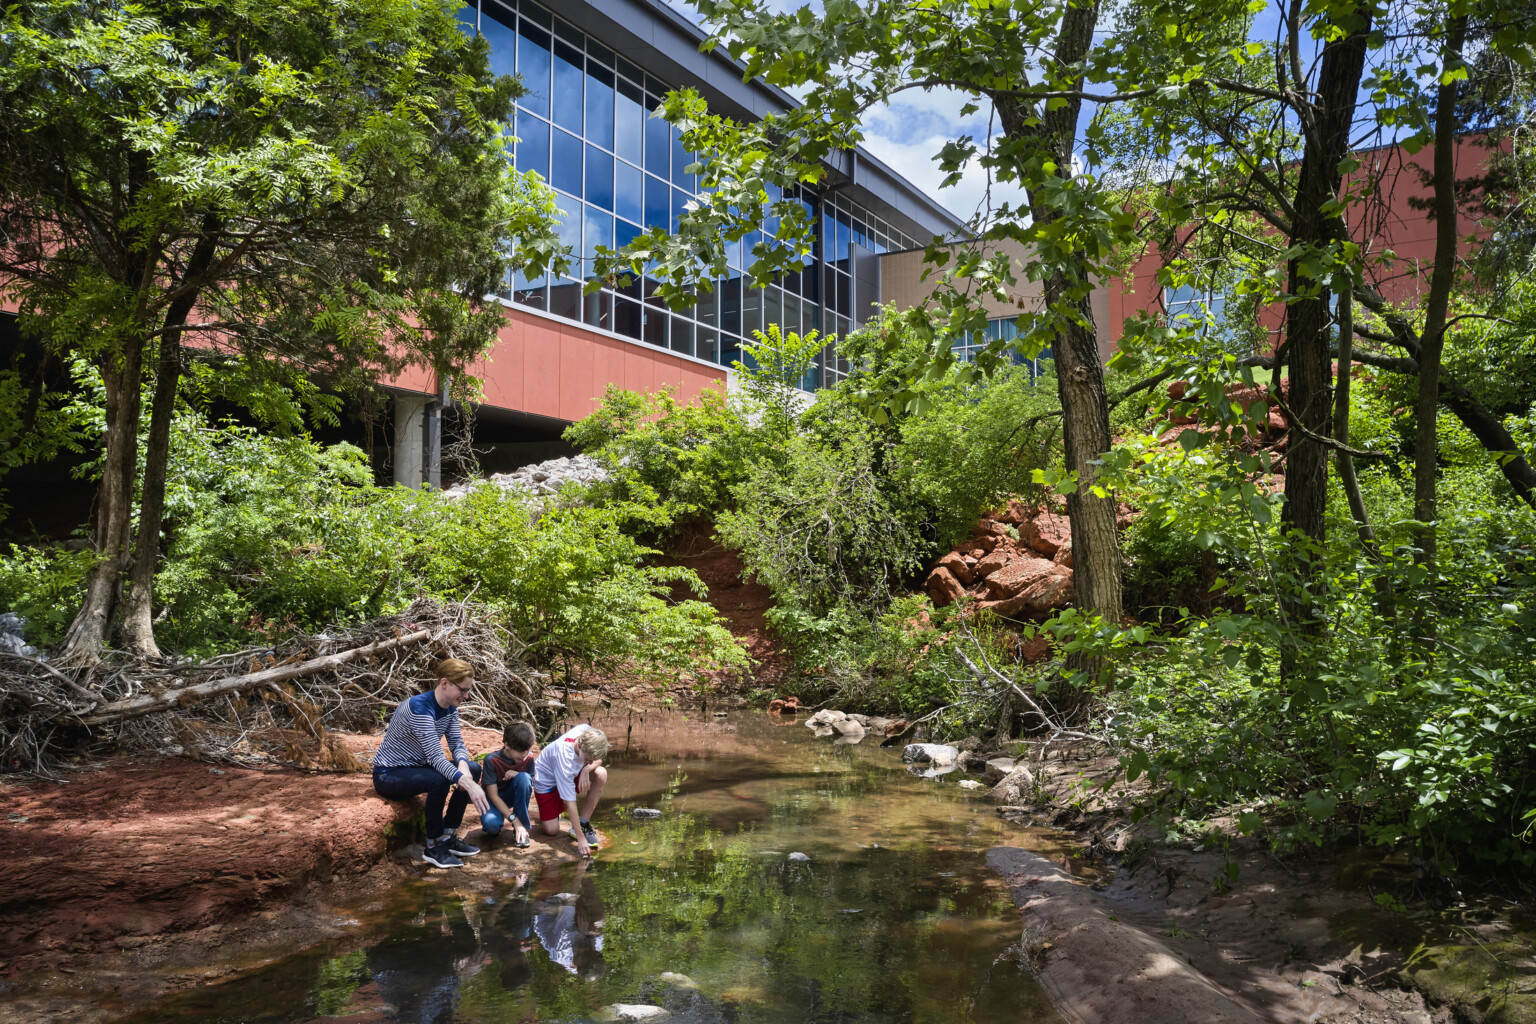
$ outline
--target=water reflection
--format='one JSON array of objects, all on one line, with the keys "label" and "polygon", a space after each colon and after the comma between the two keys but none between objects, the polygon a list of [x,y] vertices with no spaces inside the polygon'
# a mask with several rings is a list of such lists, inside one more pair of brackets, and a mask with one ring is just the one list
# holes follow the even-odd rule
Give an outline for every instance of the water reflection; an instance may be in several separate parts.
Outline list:
[{"label": "water reflection", "polygon": [[[152,1019],[301,1021],[338,1013],[359,1024],[591,1020],[612,1002],[664,1006],[677,1024],[800,1024],[804,1022],[994,1024],[1058,1019],[1016,955],[1020,925],[1005,888],[983,865],[987,847],[1025,838],[951,781],[913,779],[890,751],[842,746],[754,717],[698,721],[674,717],[599,722],[617,742],[609,787],[615,799],[599,813],[608,844],[594,863],[556,868],[538,877],[441,872],[409,890],[375,941],[346,955],[298,957],[233,984],[190,994],[158,1012]],[[638,822],[623,813],[630,806],[660,808],[661,818]]]}]

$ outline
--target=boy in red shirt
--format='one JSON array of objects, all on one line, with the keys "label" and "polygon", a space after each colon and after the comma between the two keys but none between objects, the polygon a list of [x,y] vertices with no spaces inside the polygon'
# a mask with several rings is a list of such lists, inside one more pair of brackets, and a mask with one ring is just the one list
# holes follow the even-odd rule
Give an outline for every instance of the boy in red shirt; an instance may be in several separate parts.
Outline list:
[{"label": "boy in red shirt", "polygon": [[502,747],[485,758],[485,770],[482,774],[485,793],[492,807],[501,817],[501,822],[491,828],[482,817],[482,827],[488,834],[499,834],[505,822],[514,822],[514,846],[527,848],[531,843],[531,824],[529,805],[532,788],[532,769],[537,753],[535,732],[531,723],[515,721],[504,727]]}]

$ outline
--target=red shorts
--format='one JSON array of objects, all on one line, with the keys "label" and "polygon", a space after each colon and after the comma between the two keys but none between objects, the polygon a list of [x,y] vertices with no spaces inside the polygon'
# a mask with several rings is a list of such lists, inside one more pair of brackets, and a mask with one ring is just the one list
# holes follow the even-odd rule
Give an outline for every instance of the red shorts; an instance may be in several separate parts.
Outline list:
[{"label": "red shorts", "polygon": [[548,792],[536,792],[535,794],[540,820],[551,821],[559,818],[564,809],[564,803],[557,790]]}]

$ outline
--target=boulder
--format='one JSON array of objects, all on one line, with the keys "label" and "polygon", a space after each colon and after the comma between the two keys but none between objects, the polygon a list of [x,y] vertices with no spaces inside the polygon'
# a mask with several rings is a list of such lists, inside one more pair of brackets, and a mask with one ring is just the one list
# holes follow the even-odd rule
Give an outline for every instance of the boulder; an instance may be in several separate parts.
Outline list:
[{"label": "boulder", "polygon": [[831,709],[824,709],[818,711],[805,721],[805,725],[813,729],[832,725],[846,719],[847,715],[843,712]]},{"label": "boulder", "polygon": [[967,563],[966,558],[957,552],[952,552],[943,556],[937,563],[937,567],[947,569],[962,585],[969,585],[973,580],[973,571],[974,561]]},{"label": "boulder", "polygon": [[863,739],[866,733],[865,727],[852,719],[846,719],[834,724],[833,728],[841,737],[854,741]]},{"label": "boulder", "polygon": [[995,757],[986,761],[982,772],[983,777],[987,782],[995,784],[999,782],[1013,771],[1016,766],[1016,759],[1009,757]]},{"label": "boulder", "polygon": [[926,591],[936,607],[943,607],[952,603],[965,594],[965,587],[949,570],[941,566],[935,569],[929,574],[925,586]]},{"label": "boulder", "polygon": [[794,696],[784,699],[776,699],[769,702],[767,709],[768,714],[795,715],[800,709],[799,697]]},{"label": "boulder", "polygon": [[960,752],[955,746],[927,743],[908,744],[903,751],[901,760],[905,763],[931,763],[937,765],[953,765],[959,760]]},{"label": "boulder", "polygon": [[698,984],[688,976],[677,972],[662,972],[658,977],[663,982],[677,988],[692,990],[698,989]]},{"label": "boulder", "polygon": [[792,852],[788,855],[787,860],[793,862],[808,862],[812,859],[808,855],[802,852]]},{"label": "boulder", "polygon": [[1026,766],[1018,765],[994,785],[988,796],[988,800],[994,803],[1006,805],[1020,805],[1033,803],[1035,784],[1034,776]]},{"label": "boulder", "polygon": [[1074,590],[1072,570],[1057,567],[1057,572],[1040,580],[1021,593],[1020,597],[1026,599],[1030,610],[1039,614],[1044,614],[1067,607],[1072,601]]},{"label": "boulder", "polygon": [[866,728],[868,727],[870,720],[869,716],[856,713],[848,713],[845,718]]},{"label": "boulder", "polygon": [[974,569],[974,576],[978,579],[987,578],[993,573],[1001,569],[1017,556],[1014,552],[1005,548],[998,548],[979,560]]},{"label": "boulder", "polygon": [[1035,550],[1048,557],[1053,556],[1070,537],[1070,523],[1065,515],[1054,513],[1042,513],[1020,525],[1019,530],[1021,540]]},{"label": "boulder", "polygon": [[1044,558],[1024,556],[1010,559],[985,579],[988,599],[999,600],[1017,595],[1039,580],[1053,573],[1057,568],[1053,562]]},{"label": "boulder", "polygon": [[1053,559],[1055,564],[1066,568],[1073,568],[1072,549],[1072,542],[1070,536],[1065,543],[1059,548]]},{"label": "boulder", "polygon": [[836,730],[830,726],[821,726],[813,728],[813,735],[819,738],[824,738],[832,736],[836,734]]},{"label": "boulder", "polygon": [[964,789],[973,790],[981,788],[983,784],[977,780],[971,779],[964,779],[957,784]]},{"label": "boulder", "polygon": [[661,810],[650,808],[636,807],[631,810],[632,817],[639,819],[646,819],[657,818],[661,816]]},{"label": "boulder", "polygon": [[973,774],[980,773],[985,769],[986,759],[974,751],[962,751],[958,760],[959,765],[962,770]]}]

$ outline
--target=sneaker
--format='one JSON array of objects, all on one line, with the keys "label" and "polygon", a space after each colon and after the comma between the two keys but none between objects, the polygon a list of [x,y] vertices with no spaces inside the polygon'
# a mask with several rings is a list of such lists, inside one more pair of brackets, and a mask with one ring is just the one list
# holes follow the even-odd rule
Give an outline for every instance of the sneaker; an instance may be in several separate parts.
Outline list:
[{"label": "sneaker", "polygon": [[461,857],[472,856],[481,852],[479,848],[469,844],[455,836],[442,840],[442,847],[452,854]]},{"label": "sneaker", "polygon": [[594,847],[598,846],[599,840],[598,834],[589,821],[581,821],[580,827],[588,843]]},{"label": "sneaker", "polygon": [[439,843],[426,848],[421,859],[425,862],[441,868],[455,868],[463,866],[463,862],[450,851],[446,843]]}]

